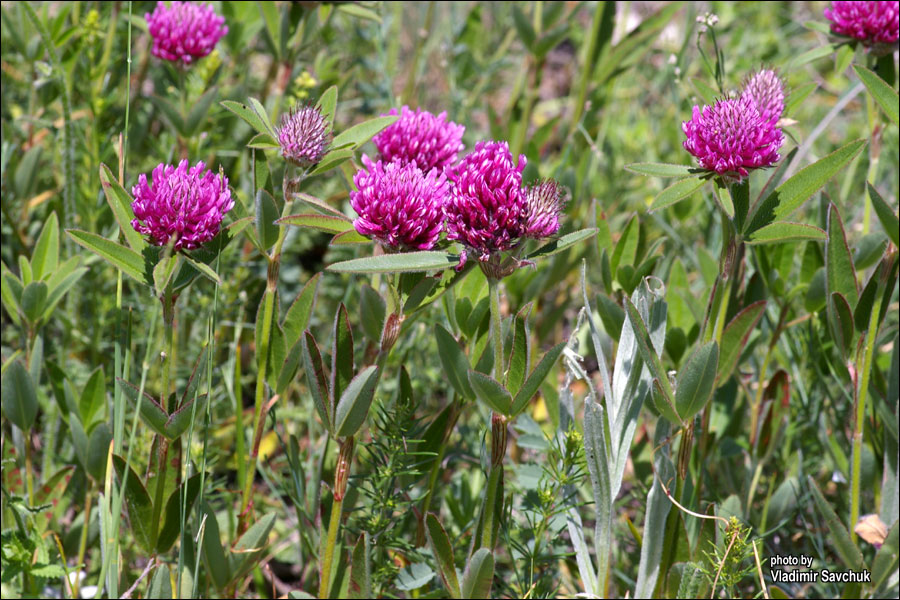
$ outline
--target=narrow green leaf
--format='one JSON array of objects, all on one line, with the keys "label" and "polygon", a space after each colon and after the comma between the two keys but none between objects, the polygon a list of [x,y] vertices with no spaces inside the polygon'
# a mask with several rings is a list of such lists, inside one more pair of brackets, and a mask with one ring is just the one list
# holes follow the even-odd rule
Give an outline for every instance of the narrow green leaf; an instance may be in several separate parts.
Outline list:
[{"label": "narrow green leaf", "polygon": [[312,171],[310,171],[309,176],[318,175],[338,166],[355,155],[355,151],[353,147],[343,148],[334,149],[325,154],[320,161]]},{"label": "narrow green leaf", "polygon": [[42,281],[31,281],[23,290],[21,302],[22,311],[27,321],[31,323],[36,323],[45,308],[48,297],[48,287],[46,283]]},{"label": "narrow green leaf", "polygon": [[57,269],[59,257],[59,231],[58,220],[55,210],[45,222],[31,257],[31,266],[34,279],[41,280],[50,275]]},{"label": "narrow green leaf", "polygon": [[507,417],[511,415],[512,397],[508,391],[497,381],[489,376],[471,369],[468,373],[468,380],[477,398],[488,405],[493,411],[501,414]]},{"label": "narrow green leaf", "polygon": [[539,390],[541,385],[563,351],[567,343],[563,342],[555,346],[544,355],[524,383],[518,392],[512,405],[510,414],[514,417],[524,410],[532,398]]},{"label": "narrow green leaf", "polygon": [[79,230],[69,229],[67,233],[75,242],[100,256],[127,275],[140,282],[149,284],[148,278],[145,273],[145,263],[142,257],[132,250],[93,233]]},{"label": "narrow green leaf", "polygon": [[373,240],[360,234],[354,229],[352,229],[336,234],[329,243],[331,245],[355,245],[370,244]]},{"label": "narrow green leaf", "polygon": [[201,543],[203,559],[213,582],[219,590],[223,590],[232,579],[230,563],[225,553],[217,521],[216,515],[206,503],[202,502],[201,506],[205,517],[203,521],[205,529]]},{"label": "narrow green leaf", "polygon": [[2,409],[6,418],[24,432],[28,432],[34,423],[37,414],[38,404],[33,382],[30,375],[20,361],[16,360],[9,365],[3,374],[0,386],[2,390]]},{"label": "narrow green leaf", "polygon": [[369,285],[364,284],[360,291],[360,315],[362,328],[365,335],[373,342],[377,344],[380,343],[386,315],[386,303],[383,297]]},{"label": "narrow green leaf", "polygon": [[642,175],[660,177],[674,177],[679,178],[684,177],[688,177],[702,171],[689,165],[684,165],[664,163],[632,163],[624,167],[627,171]]},{"label": "narrow green leaf", "polygon": [[217,285],[222,285],[222,282],[219,276],[210,266],[203,262],[194,258],[190,255],[186,253],[181,254],[190,265],[192,267],[198,271],[205,277]]},{"label": "narrow green leaf", "polygon": [[735,210],[731,195],[731,192],[727,185],[718,178],[714,180],[714,186],[715,198],[718,204],[728,217],[729,219],[733,219],[735,215]]},{"label": "narrow green leaf", "polygon": [[841,293],[835,292],[830,295],[828,307],[828,317],[834,339],[836,344],[845,358],[849,356],[853,346],[854,330],[854,320],[853,313],[847,300]]},{"label": "narrow green leaf", "polygon": [[167,500],[163,516],[163,524],[158,537],[156,550],[160,553],[165,553],[174,545],[184,528],[183,524],[190,516],[193,505],[200,490],[201,485],[202,473],[197,473],[191,477],[171,494]]},{"label": "narrow green leaf", "polygon": [[896,91],[885,81],[875,73],[869,69],[861,65],[853,65],[853,69],[867,89],[869,93],[876,102],[895,125],[900,125],[900,97]]},{"label": "narrow green leaf", "polygon": [[782,220],[795,211],[860,152],[866,143],[865,139],[858,139],[846,145],[799,171],[751,209],[744,233],[746,237],[772,222]]},{"label": "narrow green leaf", "polygon": [[341,273],[378,273],[432,271],[443,270],[457,265],[460,259],[457,255],[436,251],[419,251],[413,252],[367,257],[349,260],[329,265],[326,270]]},{"label": "narrow green leaf", "polygon": [[106,381],[104,372],[102,366],[94,370],[84,387],[80,396],[79,405],[80,420],[84,425],[86,429],[90,429],[95,415],[106,406]]},{"label": "narrow green leaf", "polygon": [[675,182],[660,192],[654,199],[649,208],[649,212],[653,212],[667,207],[673,205],[690,196],[702,187],[706,183],[706,179],[694,177],[689,177]]},{"label": "narrow green leaf", "polygon": [[843,295],[852,308],[858,300],[858,285],[852,257],[847,241],[841,218],[836,206],[833,203],[829,205],[827,223],[826,258],[826,288],[829,294],[837,292]]},{"label": "narrow green leaf", "polygon": [[148,598],[169,599],[173,598],[171,583],[171,579],[169,569],[165,563],[158,563],[158,565],[154,570],[147,596]]},{"label": "narrow green leaf", "polygon": [[683,420],[689,421],[704,408],[711,397],[715,384],[718,362],[718,344],[713,340],[697,348],[682,368],[679,374],[675,397],[676,410]]},{"label": "narrow green leaf", "polygon": [[247,147],[259,150],[273,150],[280,149],[280,145],[275,138],[268,134],[258,133],[246,144]]},{"label": "narrow green leaf", "polygon": [[721,346],[717,371],[717,379],[720,385],[724,383],[733,371],[748,340],[750,335],[763,315],[767,302],[763,299],[744,308],[738,313],[733,318],[724,328],[721,339]]},{"label": "narrow green leaf", "polygon": [[872,588],[877,590],[892,573],[896,572],[898,564],[900,560],[900,521],[894,521],[881,547],[877,551],[874,558],[871,571],[872,583]]},{"label": "narrow green leaf", "polygon": [[306,376],[307,384],[313,397],[315,407],[326,428],[334,435],[333,408],[328,383],[328,378],[325,372],[324,365],[315,339],[310,332],[306,331],[301,338],[303,363]]},{"label": "narrow green leaf", "polygon": [[632,266],[636,258],[640,235],[640,229],[637,216],[632,216],[629,220],[613,251],[611,258],[611,270],[613,274],[618,274],[619,267],[625,265]]},{"label": "narrow green leaf", "polygon": [[120,484],[127,477],[124,490],[124,497],[128,512],[128,518],[132,532],[139,546],[148,554],[154,552],[153,544],[159,524],[154,522],[152,518],[153,512],[153,506],[150,497],[140,479],[133,469],[127,465],[124,459],[117,455],[113,455],[113,462]]},{"label": "narrow green leaf", "polygon": [[194,398],[192,397],[168,417],[165,427],[166,436],[169,440],[174,441],[186,432],[190,426],[194,417],[204,417],[206,408],[207,394],[202,394],[197,397],[196,408]]},{"label": "narrow green leaf", "polygon": [[357,148],[369,140],[378,133],[398,120],[399,116],[395,115],[374,118],[358,124],[344,131],[340,134],[334,137],[331,147],[337,149],[346,146],[351,146]]},{"label": "narrow green leaf", "polygon": [[220,101],[220,105],[246,122],[259,133],[270,135],[273,133],[259,114],[252,108],[246,104],[230,100]]},{"label": "narrow green leaf", "polygon": [[336,312],[333,324],[332,335],[332,363],[330,387],[333,401],[341,398],[345,389],[353,377],[354,369],[354,358],[353,339],[347,309],[342,302]]},{"label": "narrow green leaf", "polygon": [[338,91],[337,86],[332,85],[321,95],[316,105],[327,122],[329,129],[333,127],[334,120],[338,95]]},{"label": "narrow green leaf", "polygon": [[325,201],[314,196],[300,192],[296,192],[291,195],[292,200],[296,201],[300,201],[310,206],[316,210],[329,216],[335,217],[343,220],[352,223],[351,219],[338,209],[332,206]]},{"label": "narrow green leaf", "polygon": [[626,315],[631,323],[640,354],[654,379],[653,383],[655,390],[654,401],[660,413],[674,424],[679,425],[684,423],[675,408],[675,397],[668,379],[668,374],[664,369],[659,358],[653,348],[648,331],[638,310],[628,297],[623,297]]},{"label": "narrow green leaf", "polygon": [[591,228],[581,230],[564,235],[557,239],[546,244],[526,257],[529,260],[533,260],[547,257],[563,251],[574,245],[591,237],[597,234],[597,229]]},{"label": "narrow green leaf", "polygon": [[321,278],[321,273],[317,273],[308,280],[286,312],[282,325],[285,337],[285,343],[288,348],[293,347],[300,338],[303,333],[309,326],[316,299],[319,282]]},{"label": "narrow green leaf", "polygon": [[530,344],[527,317],[533,305],[530,304],[515,316],[512,329],[513,338],[509,358],[505,385],[512,395],[516,395],[524,382],[530,369]]},{"label": "narrow green leaf", "polygon": [[275,222],[281,225],[287,225],[310,228],[330,233],[338,234],[353,229],[352,223],[343,218],[319,214],[298,214],[280,218]]},{"label": "narrow green leaf", "polygon": [[275,222],[279,215],[278,209],[274,199],[266,190],[260,189],[257,193],[255,202],[256,224],[256,230],[257,236],[263,248],[267,249],[273,246],[277,240],[279,233],[279,227]]},{"label": "narrow green leaf", "polygon": [[895,246],[900,246],[900,220],[897,215],[884,199],[874,186],[867,182],[869,192],[873,207],[885,231]]},{"label": "narrow green leaf", "polygon": [[437,564],[439,574],[451,598],[460,598],[461,592],[455,566],[452,546],[445,530],[434,513],[428,513],[425,518],[426,534]]},{"label": "narrow green leaf", "polygon": [[438,348],[438,353],[445,375],[457,394],[467,399],[475,399],[475,394],[468,381],[468,371],[470,367],[468,359],[455,338],[439,323],[434,325],[434,334]]},{"label": "narrow green leaf", "polygon": [[268,536],[274,525],[276,516],[273,512],[257,520],[237,541],[231,551],[231,556],[233,568],[232,573],[233,579],[241,578],[253,568],[259,564],[259,559],[268,545]]},{"label": "narrow green leaf", "polygon": [[352,599],[366,599],[373,598],[371,568],[371,564],[368,533],[363,532],[353,549],[351,558],[350,571],[350,579],[348,587],[348,596]]},{"label": "narrow green leaf", "polygon": [[481,548],[472,555],[463,574],[461,585],[461,597],[472,599],[487,599],[491,597],[491,591],[494,568],[494,560],[491,551],[486,548]]},{"label": "narrow green leaf", "polygon": [[[166,423],[168,419],[168,415],[163,407],[153,398],[145,392],[141,398],[140,405],[140,413],[145,423],[159,435],[166,436]],[[120,378],[116,378],[126,396],[133,404],[137,404],[139,396],[140,388]]]},{"label": "narrow green leaf", "polygon": [[335,420],[335,431],[337,436],[342,438],[353,436],[362,426],[367,416],[374,394],[378,380],[378,368],[371,364],[350,381],[337,404]]},{"label": "narrow green leaf", "polygon": [[812,477],[808,476],[807,481],[817,508],[824,519],[827,527],[831,534],[830,538],[835,547],[836,552],[846,568],[860,571],[865,567],[863,558],[859,550],[852,540],[848,531],[831,506],[826,500]]},{"label": "narrow green leaf", "polygon": [[826,240],[826,232],[815,226],[798,223],[781,221],[764,226],[752,233],[746,243],[752,245],[756,245],[802,241],[811,240]]},{"label": "narrow green leaf", "polygon": [[159,260],[153,270],[154,291],[158,297],[162,297],[166,290],[173,276],[180,265],[179,255],[173,255],[165,256]]}]

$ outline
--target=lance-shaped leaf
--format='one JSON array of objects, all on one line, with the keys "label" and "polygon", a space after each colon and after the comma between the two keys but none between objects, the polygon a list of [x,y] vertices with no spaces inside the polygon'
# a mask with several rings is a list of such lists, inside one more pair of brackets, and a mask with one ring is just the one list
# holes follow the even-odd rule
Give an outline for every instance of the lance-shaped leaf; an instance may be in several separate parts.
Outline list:
[{"label": "lance-shaped leaf", "polygon": [[763,315],[767,302],[763,299],[743,308],[725,327],[722,334],[717,373],[718,383],[723,384],[733,371],[746,344],[750,335]]},{"label": "lance-shaped leaf", "polygon": [[854,334],[854,317],[847,299],[841,293],[835,292],[830,295],[828,306],[828,316],[833,338],[841,353],[845,358],[848,357],[853,346]]},{"label": "lance-shaped leaf", "polygon": [[255,199],[256,231],[257,238],[264,250],[273,246],[277,240],[279,233],[279,227],[275,222],[279,215],[278,207],[272,195],[264,189],[259,189]]},{"label": "lance-shaped leaf", "polygon": [[374,365],[370,365],[351,380],[337,403],[335,419],[335,433],[337,437],[349,437],[354,435],[362,426],[370,408],[378,380],[378,368]]},{"label": "lance-shaped leaf", "polygon": [[57,269],[59,257],[59,231],[58,220],[55,210],[45,222],[42,228],[41,233],[35,245],[30,262],[34,279],[39,280],[43,279],[51,274]]},{"label": "lance-shaped leaf", "polygon": [[867,182],[869,192],[873,207],[885,231],[895,246],[900,246],[900,220],[897,215],[880,194],[871,184]]},{"label": "lance-shaped leaf", "polygon": [[165,434],[168,439],[173,441],[182,435],[189,427],[193,420],[194,416],[204,414],[208,394],[203,394],[197,397],[196,405],[193,397],[172,413],[167,419],[165,429]]},{"label": "lance-shaped leaf", "polygon": [[140,397],[140,388],[128,382],[121,378],[116,378],[126,396],[134,404],[140,403],[140,413],[145,423],[158,434],[167,437],[166,424],[168,420],[168,415],[164,408],[152,397],[145,392]]},{"label": "lance-shaped leaf", "polygon": [[334,405],[329,388],[328,379],[317,343],[311,332],[306,331],[301,338],[302,348],[302,357],[307,383],[314,401],[314,405],[326,428],[334,435],[335,431],[334,422]]},{"label": "lance-shaped leaf", "polygon": [[506,416],[511,416],[512,397],[508,391],[497,381],[489,376],[471,369],[468,373],[469,382],[477,398],[488,405],[493,411]]},{"label": "lance-shaped leaf", "polygon": [[510,415],[514,417],[524,410],[531,399],[537,392],[547,375],[555,364],[567,344],[563,342],[554,347],[545,354],[528,377],[516,395],[512,405]]},{"label": "lance-shaped leaf", "polygon": [[689,197],[698,190],[706,183],[706,179],[700,178],[693,177],[677,181],[660,192],[654,199],[649,209],[650,212],[657,211],[677,203]]},{"label": "lance-shaped leaf", "polygon": [[428,513],[425,519],[425,527],[428,540],[437,564],[439,574],[451,598],[460,598],[461,592],[455,566],[452,546],[445,530],[434,513]]},{"label": "lance-shaped leaf", "polygon": [[849,303],[854,307],[858,299],[858,285],[852,255],[848,245],[842,221],[836,206],[832,203],[829,207],[828,218],[828,237],[826,243],[826,288],[829,293],[841,293]]},{"label": "lance-shaped leaf", "polygon": [[117,455],[113,455],[113,462],[120,484],[127,477],[124,489],[124,497],[132,532],[139,546],[148,554],[153,552],[153,541],[156,536],[155,528],[160,526],[152,520],[153,506],[149,494],[137,475],[131,467],[127,465],[124,459]]},{"label": "lance-shaped leaf", "polygon": [[245,532],[235,544],[231,551],[232,573],[233,579],[241,578],[259,563],[260,558],[268,544],[268,535],[274,525],[276,515],[272,513],[261,518]]},{"label": "lance-shaped leaf", "polygon": [[680,178],[692,175],[703,171],[689,165],[685,165],[666,163],[634,163],[625,165],[624,169],[637,174],[648,176]]},{"label": "lance-shaped leaf", "polygon": [[512,329],[513,337],[508,364],[506,386],[512,395],[516,395],[521,388],[530,369],[530,345],[529,332],[527,324],[527,317],[532,307],[531,302],[515,316]]},{"label": "lance-shaped leaf", "polygon": [[494,560],[491,551],[486,548],[481,548],[472,555],[463,574],[461,585],[461,598],[484,599],[490,598],[494,568]]},{"label": "lance-shaped leaf", "polygon": [[166,552],[174,545],[182,531],[184,522],[188,519],[201,486],[202,473],[197,473],[191,477],[170,495],[166,503],[165,510],[163,516],[164,521],[157,540],[157,552],[162,553]]},{"label": "lance-shaped leaf", "polygon": [[365,283],[360,290],[360,312],[361,322],[364,334],[373,342],[378,343],[381,341],[381,337],[386,315],[386,303],[384,299],[375,289]]},{"label": "lance-shaped leaf", "polygon": [[280,218],[275,222],[281,225],[287,225],[310,228],[329,233],[337,234],[345,232],[353,228],[353,224],[344,218],[316,213],[314,214],[300,214],[292,215]]},{"label": "lance-shaped leaf", "polygon": [[747,225],[744,232],[746,236],[777,220],[782,220],[797,209],[858,154],[865,145],[866,140],[860,139],[846,145],[801,170],[779,186],[770,194],[752,208],[747,219]]},{"label": "lance-shaped leaf", "polygon": [[691,355],[679,374],[675,397],[677,414],[687,422],[703,409],[711,397],[715,384],[718,361],[718,346],[716,342],[712,341],[701,346]]},{"label": "lance-shaped leaf", "polygon": [[350,146],[357,148],[369,140],[378,133],[398,120],[399,116],[395,115],[377,117],[356,125],[344,131],[340,134],[334,137],[331,147],[335,149]]},{"label": "lance-shaped leaf", "polygon": [[547,257],[563,251],[574,245],[591,237],[597,234],[597,229],[592,228],[590,229],[585,229],[566,234],[557,239],[546,244],[526,257],[527,260],[534,260]]},{"label": "lance-shaped leaf", "polygon": [[351,559],[350,570],[350,579],[348,587],[348,596],[353,599],[366,599],[373,598],[371,569],[370,548],[369,538],[367,533],[363,532],[353,549]]},{"label": "lance-shaped leaf", "polygon": [[262,114],[257,110],[258,103],[251,105],[229,100],[219,102],[222,107],[231,112],[243,120],[259,133],[266,134],[275,137],[276,135],[270,124],[264,110]]},{"label": "lance-shaped leaf", "polygon": [[661,415],[678,425],[684,424],[676,409],[675,397],[668,379],[668,375],[664,369],[658,356],[654,350],[647,329],[639,312],[631,300],[626,297],[624,298],[626,314],[633,327],[635,338],[641,357],[648,368],[654,380],[654,388],[657,393],[653,394],[654,402]]},{"label": "lance-shaped leaf", "polygon": [[325,269],[332,272],[347,273],[381,273],[435,271],[443,270],[457,265],[460,256],[438,251],[419,251],[405,253],[391,254],[353,259],[332,264]]},{"label": "lance-shaped leaf", "polygon": [[349,230],[336,234],[330,242],[330,245],[361,245],[373,243],[373,240],[360,234],[354,229],[349,229]]},{"label": "lance-shaped leaf", "polygon": [[335,115],[338,92],[337,86],[332,85],[321,95],[316,105],[319,109],[329,128],[333,126],[334,117]]},{"label": "lance-shaped leaf", "polygon": [[353,377],[354,371],[354,362],[353,339],[346,307],[342,302],[336,311],[332,333],[332,362],[330,388],[333,403],[340,398]]},{"label": "lance-shaped leaf", "polygon": [[798,223],[786,222],[776,222],[763,227],[752,233],[746,243],[752,245],[756,245],[802,241],[815,240],[813,241],[826,240],[826,232],[815,226]]},{"label": "lance-shaped leaf", "polygon": [[874,72],[867,68],[861,65],[853,65],[854,70],[867,89],[869,93],[876,102],[895,125],[900,125],[900,99],[898,99],[898,93],[885,81]]},{"label": "lance-shaped leaf", "polygon": [[129,193],[122,187],[110,170],[105,164],[101,164],[100,171],[100,180],[106,196],[107,201],[112,211],[116,221],[130,248],[140,254],[147,245],[141,234],[136,231],[130,224],[133,217],[133,212],[131,207],[133,200]]},{"label": "lance-shaped leaf", "polygon": [[467,399],[475,399],[475,394],[468,380],[468,373],[470,366],[468,359],[455,338],[440,324],[434,324],[434,334],[438,348],[438,355],[444,370],[444,374],[457,394]]},{"label": "lance-shaped leaf", "polygon": [[145,260],[138,254],[129,248],[120,245],[94,233],[79,230],[69,229],[67,233],[76,243],[95,253],[130,277],[142,283],[151,284],[146,274]]},{"label": "lance-shaped leaf", "polygon": [[816,506],[825,521],[827,527],[831,534],[830,538],[838,555],[846,568],[860,571],[865,567],[863,558],[858,548],[853,542],[847,529],[822,494],[819,488],[811,476],[808,476],[807,481]]},{"label": "lance-shaped leaf", "polygon": [[27,432],[33,425],[37,415],[38,403],[32,379],[30,375],[20,361],[15,360],[2,375],[2,404],[3,412],[8,419],[23,431]]},{"label": "lance-shaped leaf", "polygon": [[294,346],[300,338],[304,330],[308,328],[315,302],[319,282],[321,278],[321,273],[317,273],[309,279],[288,309],[281,326],[284,332],[286,346],[290,348]]}]

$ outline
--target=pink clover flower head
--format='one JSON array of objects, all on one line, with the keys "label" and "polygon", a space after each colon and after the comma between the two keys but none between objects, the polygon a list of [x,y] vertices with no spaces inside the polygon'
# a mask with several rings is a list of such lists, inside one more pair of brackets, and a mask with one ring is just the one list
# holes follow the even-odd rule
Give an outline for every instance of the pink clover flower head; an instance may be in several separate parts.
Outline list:
[{"label": "pink clover flower head", "polygon": [[784,103],[785,97],[783,81],[774,70],[761,69],[745,80],[741,95],[748,97],[754,102],[760,115],[764,121],[769,121],[776,124],[781,117],[784,110]]},{"label": "pink clover flower head", "polygon": [[160,163],[152,172],[152,183],[148,183],[146,174],[141,174],[132,191],[134,198],[132,207],[135,217],[131,223],[134,229],[147,237],[150,243],[157,246],[165,246],[174,238],[174,250],[189,250],[197,248],[217,235],[224,216],[234,205],[227,178],[208,171],[202,161],[189,168],[187,160],[182,160],[177,167]]},{"label": "pink clover flower head", "polygon": [[278,140],[281,147],[282,155],[285,159],[296,165],[304,168],[318,163],[326,153],[330,135],[329,126],[325,118],[317,107],[311,106],[305,106],[292,109],[286,114],[282,115],[282,123],[278,133]]},{"label": "pink clover flower head", "polygon": [[445,207],[447,219],[447,239],[460,241],[467,249],[461,258],[461,264],[465,262],[468,251],[473,251],[481,262],[488,262],[493,254],[513,248],[527,232],[528,205],[525,192],[522,187],[522,172],[526,163],[525,155],[519,156],[518,164],[514,164],[507,142],[488,141],[476,144],[475,149],[450,170],[449,178],[452,182],[450,195]]},{"label": "pink clover flower head", "polygon": [[228,27],[224,25],[224,18],[216,13],[212,6],[190,2],[174,1],[169,4],[159,1],[153,13],[144,14],[149,31],[153,38],[152,54],[158,58],[188,64],[209,54],[218,42],[228,31]]},{"label": "pink clover flower head", "polygon": [[386,162],[397,160],[414,163],[421,169],[426,172],[433,168],[446,169],[456,162],[458,153],[463,149],[462,138],[466,127],[447,120],[447,112],[436,115],[420,109],[413,111],[404,105],[399,112],[394,107],[387,115],[400,115],[399,119],[375,136],[373,141],[378,150],[380,159]]},{"label": "pink clover flower head", "polygon": [[526,221],[526,236],[536,239],[548,238],[556,234],[560,227],[559,217],[567,202],[567,194],[566,189],[554,180],[548,179],[534,184],[526,189],[526,202],[528,209]]},{"label": "pink clover flower head", "polygon": [[365,168],[355,173],[354,180],[357,190],[350,193],[351,205],[359,216],[353,223],[356,231],[362,235],[372,237],[389,249],[402,250],[427,250],[433,248],[443,229],[443,206],[449,191],[449,182],[441,171],[433,169],[426,174],[413,163],[373,161],[364,155],[362,159]]},{"label": "pink clover flower head", "polygon": [[895,0],[891,1],[835,1],[831,3],[831,7],[825,9],[824,16],[831,21],[831,31],[836,34],[860,40],[865,46],[883,46],[896,44],[900,38],[900,4]]},{"label": "pink clover flower head", "polygon": [[779,150],[783,142],[783,134],[773,121],[764,119],[760,114],[754,101],[747,95],[734,99],[719,100],[713,106],[693,107],[692,119],[681,124],[687,139],[683,143],[684,148],[697,159],[701,167],[738,181],[749,174],[749,170],[771,166],[780,159]]}]

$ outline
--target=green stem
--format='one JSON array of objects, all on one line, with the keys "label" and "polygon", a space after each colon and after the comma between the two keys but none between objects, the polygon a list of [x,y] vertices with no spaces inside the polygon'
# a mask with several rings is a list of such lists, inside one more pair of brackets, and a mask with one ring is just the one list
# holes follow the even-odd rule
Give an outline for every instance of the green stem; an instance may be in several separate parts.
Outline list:
[{"label": "green stem", "polygon": [[29,506],[34,507],[34,480],[33,473],[32,446],[30,429],[23,430],[24,442],[24,453],[26,476],[26,488]]},{"label": "green stem", "polygon": [[322,559],[319,598],[328,598],[336,544],[340,527],[343,502],[346,490],[355,443],[355,438],[351,436],[341,442],[339,449],[339,455],[335,471],[334,496],[324,552]]},{"label": "green stem", "polygon": [[[851,492],[851,500],[850,517],[848,528],[851,532],[851,538],[855,543],[857,535],[855,531],[855,526],[859,518],[860,501],[861,460],[863,436],[863,427],[869,382],[879,323],[885,278],[883,277],[876,290],[876,295],[871,312],[863,350],[861,363],[857,362],[857,370],[858,380],[856,410],[852,443]],[[889,271],[887,267],[891,261],[885,261],[884,270]]]},{"label": "green stem", "polygon": [[[82,568],[84,563],[88,534],[90,527],[90,521],[92,498],[92,482],[88,479],[85,495],[85,504],[82,530],[80,535],[77,559],[75,565],[76,568]],[[73,598],[79,598],[80,579],[76,576],[72,582],[73,592]]]}]

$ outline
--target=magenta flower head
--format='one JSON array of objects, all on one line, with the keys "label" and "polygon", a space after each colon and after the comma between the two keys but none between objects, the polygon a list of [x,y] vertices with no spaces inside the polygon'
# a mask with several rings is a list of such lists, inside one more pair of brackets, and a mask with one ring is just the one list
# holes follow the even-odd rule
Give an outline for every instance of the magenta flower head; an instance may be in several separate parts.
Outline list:
[{"label": "magenta flower head", "polygon": [[326,153],[330,135],[328,123],[318,108],[313,106],[292,109],[289,113],[282,115],[282,125],[278,133],[278,139],[284,158],[294,164],[304,168],[318,163]]},{"label": "magenta flower head", "polygon": [[187,160],[182,160],[177,167],[161,164],[154,169],[152,175],[152,184],[148,184],[146,175],[142,173],[132,191],[134,198],[132,208],[136,218],[132,222],[133,229],[147,236],[150,243],[159,246],[166,246],[174,237],[174,250],[197,248],[217,235],[224,216],[234,205],[227,178],[208,171],[202,161],[189,169]]},{"label": "magenta flower head", "polygon": [[781,117],[784,110],[784,86],[781,79],[775,71],[767,69],[761,69],[746,79],[741,95],[748,97],[754,102],[760,115],[764,121],[777,123]]},{"label": "magenta flower head", "polygon": [[515,166],[507,143],[490,141],[476,144],[474,151],[467,155],[450,171],[451,191],[445,210],[447,218],[447,239],[460,241],[466,248],[461,256],[459,268],[465,263],[468,252],[473,251],[482,264],[499,262],[492,259],[497,253],[512,249],[526,233],[528,206],[521,175],[526,163],[525,157],[521,156]]},{"label": "magenta flower head", "polygon": [[386,163],[382,161],[373,162],[366,155],[362,159],[365,168],[358,171],[354,177],[357,190],[350,193],[351,205],[359,216],[353,223],[357,232],[375,239],[388,249],[399,250],[429,250],[435,245],[443,229],[444,216],[442,209],[449,191],[449,182],[441,171],[434,169],[425,174],[413,163],[404,164],[398,161]]},{"label": "magenta flower head", "polygon": [[153,38],[152,54],[158,58],[190,64],[195,60],[207,56],[218,42],[228,31],[228,27],[224,25],[224,18],[216,14],[211,5],[202,5],[191,2],[172,1],[170,7],[160,0],[153,13],[144,14],[149,31]]},{"label": "magenta flower head", "polygon": [[900,38],[900,4],[895,0],[889,1],[838,1],[832,2],[831,8],[826,8],[823,15],[831,21],[831,31],[836,34],[856,39],[862,42],[865,46],[872,47],[878,53],[889,53],[891,45],[896,44]]},{"label": "magenta flower head", "polygon": [[566,190],[554,180],[548,179],[537,183],[527,188],[525,193],[527,206],[526,229],[525,236],[536,239],[548,238],[556,233],[559,229],[559,216],[564,208],[567,200]]},{"label": "magenta flower head", "polygon": [[683,143],[684,148],[697,158],[700,166],[732,180],[739,181],[749,174],[749,170],[771,166],[781,158],[778,151],[783,142],[783,134],[773,121],[764,119],[760,114],[754,101],[749,96],[745,95],[735,99],[719,100],[713,106],[693,107],[692,119],[681,124],[687,139]]},{"label": "magenta flower head", "polygon": [[[412,162],[425,172],[433,168],[446,169],[456,162],[458,153],[464,147],[461,141],[465,130],[464,126],[446,120],[446,111],[436,116],[429,112],[418,109],[413,111],[404,105],[399,113],[400,118],[373,138],[381,160],[388,162],[399,160],[405,163]],[[387,115],[398,115],[397,109],[392,109]]]}]

